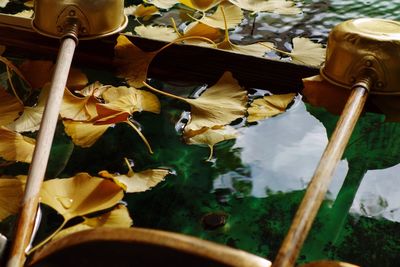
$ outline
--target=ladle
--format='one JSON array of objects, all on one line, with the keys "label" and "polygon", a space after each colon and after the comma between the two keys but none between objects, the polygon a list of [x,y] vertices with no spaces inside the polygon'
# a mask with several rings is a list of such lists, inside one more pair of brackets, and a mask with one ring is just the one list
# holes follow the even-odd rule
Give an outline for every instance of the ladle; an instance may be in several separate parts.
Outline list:
[{"label": "ladle", "polygon": [[287,267],[294,266],[299,253],[327,191],[334,171],[343,154],[352,132],[365,104],[368,94],[399,95],[400,75],[400,63],[398,56],[400,52],[400,23],[395,21],[380,19],[363,18],[346,21],[334,27],[329,36],[326,55],[326,61],[320,72],[323,77],[329,82],[351,90],[351,94],[344,108],[329,142],[322,156],[295,216],[274,262],[272,267]]},{"label": "ladle", "polygon": [[49,94],[42,119],[33,156],[28,175],[25,192],[20,211],[15,235],[11,249],[11,253],[7,263],[7,267],[19,267],[24,264],[26,256],[25,254],[31,240],[38,207],[40,190],[44,177],[60,108],[68,75],[75,49],[79,39],[93,39],[117,33],[127,25],[127,19],[123,12],[124,0],[35,0],[33,27],[39,33],[49,37],[59,38],[61,42],[58,58],[55,67]]}]

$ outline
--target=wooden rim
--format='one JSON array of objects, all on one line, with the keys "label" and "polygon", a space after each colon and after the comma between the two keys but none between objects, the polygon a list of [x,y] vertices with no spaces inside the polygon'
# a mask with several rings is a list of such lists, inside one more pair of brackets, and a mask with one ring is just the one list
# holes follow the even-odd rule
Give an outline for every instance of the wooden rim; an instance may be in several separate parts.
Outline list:
[{"label": "wooden rim", "polygon": [[247,267],[267,267],[271,266],[271,262],[265,259],[241,250],[235,249],[197,238],[175,233],[157,230],[138,228],[96,228],[75,233],[49,243],[42,249],[34,254],[28,265],[32,266],[61,251],[79,245],[89,243],[105,241],[116,241],[143,244],[159,246],[196,256],[210,259],[228,266]]}]

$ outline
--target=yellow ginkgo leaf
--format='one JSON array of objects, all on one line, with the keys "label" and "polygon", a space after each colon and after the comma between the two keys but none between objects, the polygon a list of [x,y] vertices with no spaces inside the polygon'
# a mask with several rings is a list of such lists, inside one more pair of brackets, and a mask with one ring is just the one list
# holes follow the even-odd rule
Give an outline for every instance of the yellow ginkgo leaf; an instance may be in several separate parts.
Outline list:
[{"label": "yellow ginkgo leaf", "polygon": [[147,76],[147,72],[149,65],[155,56],[156,56],[157,52],[145,52],[140,49],[132,43],[131,43],[127,37],[120,35],[117,39],[117,44],[115,47],[115,52],[116,62],[119,77],[125,78],[129,85],[137,88],[141,87]]},{"label": "yellow ginkgo leaf", "polygon": [[244,116],[246,111],[247,97],[247,91],[243,89],[233,77],[230,72],[225,72],[216,84],[209,88],[199,97],[195,99],[184,98],[169,94],[159,90],[145,83],[146,86],[152,90],[157,92],[180,100],[188,103],[191,107],[191,119],[184,129],[187,131],[194,131],[199,130],[205,127],[211,128],[215,126],[228,124],[234,120]]},{"label": "yellow ginkgo leaf", "polygon": [[104,91],[108,89],[112,85],[104,85],[97,81],[93,83],[89,85],[88,85],[82,89],[74,92],[83,96],[93,96],[100,99]]},{"label": "yellow ginkgo leaf", "polygon": [[172,28],[171,27],[159,26],[147,25],[149,26],[141,25],[136,27],[135,26],[134,30],[138,35],[145,38],[158,40],[167,42],[171,42],[175,40],[181,36]]},{"label": "yellow ginkgo leaf", "polygon": [[40,194],[40,201],[56,210],[67,221],[73,218],[86,215],[95,212],[107,209],[112,207],[122,200],[124,194],[122,189],[116,184],[109,180],[97,177],[93,177],[86,173],[80,173],[70,178],[48,180],[44,182]]},{"label": "yellow ginkgo leaf", "polygon": [[23,10],[23,11],[13,14],[13,16],[21,17],[26,18],[32,18],[34,13],[33,10]]},{"label": "yellow ginkgo leaf", "polygon": [[288,105],[293,101],[296,94],[294,93],[288,93],[290,94],[273,95],[267,96],[254,100],[251,105],[248,109],[248,113],[249,115],[247,119],[248,122],[253,122],[271,117],[277,115],[286,111]]},{"label": "yellow ginkgo leaf", "polygon": [[280,0],[228,0],[235,5],[236,5],[242,9],[251,11],[255,13],[258,12],[268,12],[282,14],[293,15],[301,13],[301,10],[294,5],[296,4],[292,1]]},{"label": "yellow ginkgo leaf", "polygon": [[11,1],[8,0],[0,0],[0,7],[3,8]]},{"label": "yellow ginkgo leaf", "polygon": [[[191,23],[186,27],[186,28],[183,34],[183,37],[194,37],[199,36],[207,38],[213,41],[218,41],[222,39],[223,35],[221,30],[217,28],[212,27],[200,22],[196,21]],[[209,46],[213,45],[200,39],[194,39],[192,40],[188,40],[184,41],[187,43],[194,44],[207,44],[205,45]]]},{"label": "yellow ginkgo leaf", "polygon": [[239,7],[228,2],[222,2],[218,7],[214,14],[207,16],[204,17],[199,21],[214,28],[225,29],[225,25],[223,12],[222,9],[224,9],[226,17],[226,26],[228,29],[232,29],[239,25],[243,19],[243,11]]},{"label": "yellow ginkgo leaf", "polygon": [[34,7],[34,0],[27,0],[29,1],[25,1],[24,4],[26,6],[32,8]]},{"label": "yellow ginkgo leaf", "polygon": [[55,235],[53,239],[58,239],[70,234],[81,231],[95,228],[100,227],[110,227],[125,228],[129,228],[132,224],[132,219],[130,218],[128,209],[122,204],[116,206],[113,210],[99,216],[91,218],[84,217],[84,221],[76,225],[66,228],[61,231],[56,235]]},{"label": "yellow ginkgo leaf", "polygon": [[1,221],[9,216],[17,213],[19,209],[20,205],[24,192],[24,182],[19,179],[8,177],[0,177],[0,221]]},{"label": "yellow ginkgo leaf", "polygon": [[325,48],[320,44],[312,42],[310,39],[297,37],[292,40],[293,44],[293,50],[289,54],[292,58],[293,62],[295,62],[307,65],[318,67],[324,62],[325,58]]},{"label": "yellow ginkgo leaf", "polygon": [[100,176],[111,179],[121,186],[127,193],[143,192],[148,190],[155,186],[165,179],[165,177],[170,173],[169,170],[163,169],[150,169],[135,173],[132,169],[126,158],[125,160],[129,169],[128,173],[124,175],[115,175],[111,174],[107,171],[103,171],[99,172]]},{"label": "yellow ginkgo leaf", "polygon": [[95,125],[91,122],[83,122],[68,120],[63,120],[63,122],[67,135],[70,136],[74,144],[83,147],[89,147],[93,145],[106,131],[112,124]]},{"label": "yellow ginkgo leaf", "polygon": [[132,15],[136,17],[137,18],[143,18],[145,21],[149,19],[154,15],[160,14],[160,13],[157,7],[153,5],[149,6],[146,6],[142,4],[141,4],[137,6],[133,5],[129,7],[124,8],[124,11],[125,15]]},{"label": "yellow ginkgo leaf", "polygon": [[73,94],[67,89],[65,90],[61,107],[60,112],[61,117],[65,119],[69,119],[77,121],[87,121],[91,120],[97,116],[96,104],[99,102],[95,96],[91,95],[87,96],[79,97]]},{"label": "yellow ginkgo leaf", "polygon": [[171,8],[179,2],[178,0],[144,0],[145,3],[148,3],[153,5],[161,9],[169,9]]},{"label": "yellow ginkgo leaf", "polygon": [[31,162],[34,149],[35,145],[35,140],[31,138],[22,135],[16,132],[10,130],[2,126],[0,129],[0,157],[4,159],[9,161],[13,161],[29,163]]},{"label": "yellow ginkgo leaf", "polygon": [[193,9],[201,11],[206,11],[214,7],[219,4],[222,0],[179,0],[180,3]]},{"label": "yellow ginkgo leaf", "polygon": [[1,87],[0,88],[0,126],[3,126],[8,124],[12,122],[19,117],[20,112],[22,112],[24,108],[23,104],[20,103],[16,97],[8,93]]},{"label": "yellow ginkgo leaf", "polygon": [[192,144],[207,145],[210,149],[210,154],[208,160],[211,160],[213,153],[213,149],[216,144],[223,141],[236,138],[237,134],[236,130],[232,127],[228,125],[224,126],[219,126],[211,128],[206,128],[205,131],[201,131],[193,136],[193,132],[184,132],[184,136],[187,144]]}]

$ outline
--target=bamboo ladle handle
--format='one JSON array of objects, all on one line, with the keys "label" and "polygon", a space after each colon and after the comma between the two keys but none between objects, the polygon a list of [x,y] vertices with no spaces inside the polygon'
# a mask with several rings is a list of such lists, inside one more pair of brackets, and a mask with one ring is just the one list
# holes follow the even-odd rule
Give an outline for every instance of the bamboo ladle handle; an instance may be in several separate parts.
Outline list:
[{"label": "bamboo ladle handle", "polygon": [[15,236],[12,244],[11,253],[6,267],[19,267],[23,266],[26,256],[26,250],[30,242],[35,222],[36,214],[38,209],[40,189],[43,182],[58,118],[64,92],[72,60],[76,46],[76,41],[72,38],[66,38],[61,41],[61,45],[53,76],[49,94],[44,111],[31,164],[28,175],[23,201],[19,215]]},{"label": "bamboo ladle handle", "polygon": [[330,140],[321,158],[301,203],[296,213],[289,230],[282,244],[272,267],[292,267],[295,263],[302,246],[306,238],[326,193],[332,177],[333,173],[337,166],[341,158],[366,101],[371,82],[371,79],[365,78],[353,86],[352,92],[345,106],[334,131]]}]

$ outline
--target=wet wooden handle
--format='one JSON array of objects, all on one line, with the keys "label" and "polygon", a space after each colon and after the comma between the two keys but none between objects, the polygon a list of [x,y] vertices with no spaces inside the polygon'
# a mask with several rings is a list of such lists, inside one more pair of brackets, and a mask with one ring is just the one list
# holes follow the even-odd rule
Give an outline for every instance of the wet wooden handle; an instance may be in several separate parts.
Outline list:
[{"label": "wet wooden handle", "polygon": [[291,226],[283,242],[272,267],[292,267],[294,265],[305,239],[306,238],[326,193],[332,177],[333,173],[337,166],[343,154],[352,132],[359,117],[366,101],[368,93],[369,80],[366,87],[360,86],[354,87],[330,140],[322,156],[304,196],[292,222]]},{"label": "wet wooden handle", "polygon": [[20,211],[15,236],[12,245],[10,257],[7,263],[7,267],[20,267],[24,264],[26,256],[25,251],[31,240],[33,229],[35,224],[35,220],[38,207],[40,189],[43,182],[58,118],[64,92],[76,44],[75,39],[67,38],[62,41],[60,50],[54,72],[51,86],[41,123],[32,160],[29,171],[22,205]]}]

